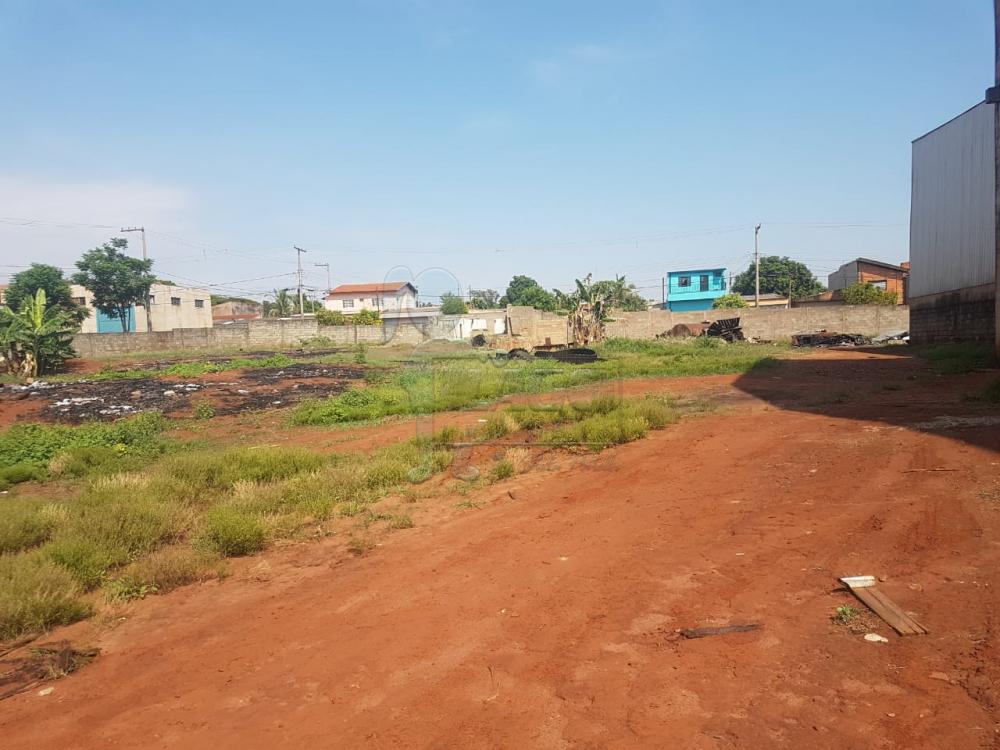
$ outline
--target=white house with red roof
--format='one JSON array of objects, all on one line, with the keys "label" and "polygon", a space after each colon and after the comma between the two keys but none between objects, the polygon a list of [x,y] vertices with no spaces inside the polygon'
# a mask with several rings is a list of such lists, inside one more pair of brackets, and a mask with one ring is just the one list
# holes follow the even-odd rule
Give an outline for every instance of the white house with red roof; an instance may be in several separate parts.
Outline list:
[{"label": "white house with red roof", "polygon": [[328,310],[341,312],[346,315],[356,314],[362,310],[376,310],[382,313],[390,313],[417,308],[417,289],[408,282],[387,282],[383,283],[342,284],[329,291],[324,302],[324,307]]}]

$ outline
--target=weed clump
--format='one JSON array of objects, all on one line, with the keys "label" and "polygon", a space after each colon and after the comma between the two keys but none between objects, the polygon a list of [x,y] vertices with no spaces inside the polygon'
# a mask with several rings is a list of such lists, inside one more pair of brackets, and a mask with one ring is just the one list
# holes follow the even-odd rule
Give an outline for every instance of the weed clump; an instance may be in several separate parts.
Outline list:
[{"label": "weed clump", "polygon": [[55,520],[49,515],[43,512],[44,505],[39,502],[19,498],[5,501],[0,506],[0,554],[19,552],[40,545],[48,539],[55,525]]},{"label": "weed clump", "polygon": [[266,536],[263,524],[251,514],[230,506],[218,506],[210,510],[205,517],[201,538],[205,545],[211,550],[225,557],[244,556],[262,550],[265,545]]},{"label": "weed clump", "polygon": [[80,589],[70,574],[40,554],[30,553],[15,555],[0,555],[0,640],[12,639],[23,635],[74,622],[90,615],[91,607],[79,599]]}]

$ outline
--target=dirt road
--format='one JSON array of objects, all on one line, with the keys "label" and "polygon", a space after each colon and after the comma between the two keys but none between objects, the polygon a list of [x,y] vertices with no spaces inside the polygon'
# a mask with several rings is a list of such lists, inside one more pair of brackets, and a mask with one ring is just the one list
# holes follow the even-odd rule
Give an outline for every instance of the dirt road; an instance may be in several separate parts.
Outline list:
[{"label": "dirt road", "polygon": [[[878,359],[866,374],[864,354],[829,357],[853,362],[852,399],[817,408],[808,388],[795,401],[774,383],[786,370],[741,380],[740,388],[784,397],[783,409],[765,401],[686,420],[639,442],[488,488],[481,509],[458,509],[450,497],[415,511],[416,528],[387,536],[383,545],[362,559],[346,556],[337,542],[289,547],[259,558],[233,580],[196,586],[138,603],[124,622],[96,630],[102,657],[43,697],[33,691],[0,703],[0,734],[4,748],[456,748],[996,748],[1000,705],[1000,663],[996,649],[1000,552],[1000,428],[988,422],[950,423],[935,433],[912,426],[967,409],[955,389],[930,379],[881,393],[885,367],[902,379],[917,364]],[[830,619],[835,607],[853,601],[835,588],[838,575],[883,575],[882,589],[930,629],[928,636],[901,638],[875,621],[888,643],[871,643]],[[678,639],[677,628],[759,622],[758,631],[695,640]],[[882,420],[887,400],[909,401],[904,415]],[[91,623],[65,631],[80,638],[97,627]],[[820,360],[812,377],[832,378]]]}]

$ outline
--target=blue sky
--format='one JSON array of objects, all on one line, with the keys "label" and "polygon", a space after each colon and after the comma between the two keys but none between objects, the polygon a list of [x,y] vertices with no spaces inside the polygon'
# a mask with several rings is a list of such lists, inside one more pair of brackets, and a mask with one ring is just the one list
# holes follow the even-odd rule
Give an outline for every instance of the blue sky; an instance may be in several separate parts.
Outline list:
[{"label": "blue sky", "polygon": [[754,222],[762,222],[761,251],[801,258],[820,276],[857,255],[897,261],[907,258],[911,140],[980,101],[992,75],[992,9],[988,0],[842,0],[838,2],[494,2],[363,0],[352,2],[61,2],[0,0],[0,78],[5,104],[0,123],[0,279],[33,259],[65,266],[125,225],[145,225],[158,274],[178,281],[212,283],[216,292],[257,293],[294,283],[295,244],[306,248],[307,285],[323,288],[326,271],[311,264],[330,262],[334,283],[385,279],[412,271],[426,296],[454,286],[503,288],[514,273],[527,273],[548,287],[570,288],[574,276],[624,274],[651,297],[659,297],[659,278],[669,269],[716,266],[742,271],[752,252]]}]

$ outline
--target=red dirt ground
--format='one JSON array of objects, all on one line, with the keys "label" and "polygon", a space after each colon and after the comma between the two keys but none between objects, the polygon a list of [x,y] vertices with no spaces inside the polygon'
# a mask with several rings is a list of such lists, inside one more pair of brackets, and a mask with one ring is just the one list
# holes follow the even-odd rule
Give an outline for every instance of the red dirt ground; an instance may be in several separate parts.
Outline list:
[{"label": "red dirt ground", "polygon": [[[101,646],[102,657],[43,696],[34,691],[0,702],[0,735],[4,748],[441,748],[996,748],[1000,715],[1000,663],[997,652],[1000,574],[1000,414],[961,400],[983,377],[938,379],[914,359],[855,352],[833,352],[730,381],[738,407],[688,419],[628,446],[554,464],[480,491],[478,511],[454,508],[455,496],[413,505],[416,528],[387,535],[379,548],[359,559],[347,556],[340,541],[287,546],[252,560],[233,578],[137,602],[117,626],[88,622],[51,634]],[[927,636],[900,638],[882,623],[877,629],[889,643],[870,643],[829,619],[837,605],[857,602],[835,588],[838,575],[882,575],[881,588],[931,630]],[[677,639],[678,628],[759,622],[759,631],[696,640]],[[945,423],[934,432],[916,425],[955,415],[980,421]]]}]

